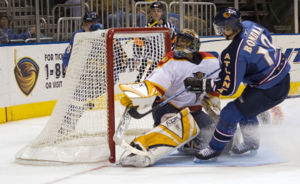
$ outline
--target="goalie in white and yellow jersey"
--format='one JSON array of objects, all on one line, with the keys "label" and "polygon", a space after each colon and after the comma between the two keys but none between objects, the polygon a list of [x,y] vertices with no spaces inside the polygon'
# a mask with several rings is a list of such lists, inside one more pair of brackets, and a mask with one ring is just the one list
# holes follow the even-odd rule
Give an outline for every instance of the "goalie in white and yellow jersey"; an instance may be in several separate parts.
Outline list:
[{"label": "goalie in white and yellow jersey", "polygon": [[[127,166],[144,167],[152,165],[159,159],[177,148],[183,147],[178,150],[194,152],[192,151],[206,147],[215,127],[215,122],[218,117],[218,113],[220,109],[219,93],[201,94],[197,94],[186,91],[175,98],[159,109],[151,111],[154,121],[154,128],[145,134],[136,138],[131,142],[131,146],[135,147],[146,154],[128,153],[120,159],[121,166]],[[142,86],[147,92],[149,96],[157,95],[152,107],[154,107],[185,88],[184,81],[187,77],[197,76],[201,77],[216,70],[220,67],[217,58],[211,54],[206,52],[199,52],[200,44],[199,36],[193,30],[187,29],[183,29],[177,36],[175,50],[168,53],[164,57],[153,72],[142,82],[135,85]],[[120,103],[125,106],[136,106],[131,98],[133,91],[137,88],[133,87],[131,91],[129,85],[124,84],[119,86],[125,94]],[[218,75],[217,72],[210,77],[215,79]],[[208,114],[201,110],[203,106]]]}]

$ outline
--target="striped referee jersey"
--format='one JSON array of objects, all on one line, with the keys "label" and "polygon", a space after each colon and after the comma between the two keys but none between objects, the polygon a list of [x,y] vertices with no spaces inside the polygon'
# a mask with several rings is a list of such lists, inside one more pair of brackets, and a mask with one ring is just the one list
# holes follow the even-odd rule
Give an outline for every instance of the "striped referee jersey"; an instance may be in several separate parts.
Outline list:
[{"label": "striped referee jersey", "polygon": [[[175,38],[176,34],[177,34],[175,25],[173,23],[169,22],[166,22],[164,19],[163,24],[156,24],[151,27],[160,27],[169,28],[169,29],[171,33],[171,39],[173,40]],[[153,24],[154,21],[152,20],[151,22],[147,23],[145,27],[149,27],[152,23]]]}]

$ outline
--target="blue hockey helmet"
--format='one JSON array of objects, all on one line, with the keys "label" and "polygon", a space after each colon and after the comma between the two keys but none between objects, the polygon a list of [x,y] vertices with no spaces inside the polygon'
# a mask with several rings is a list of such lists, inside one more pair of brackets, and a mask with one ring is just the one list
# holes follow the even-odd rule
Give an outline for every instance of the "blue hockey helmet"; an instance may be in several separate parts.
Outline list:
[{"label": "blue hockey helmet", "polygon": [[[199,36],[194,30],[190,29],[182,29],[176,36],[178,41],[179,36],[180,37],[182,37],[190,41],[189,45],[187,45],[187,48],[180,48],[182,49],[186,49],[192,52],[194,52],[199,51],[200,47],[200,40]],[[177,48],[175,48],[176,49],[177,51]],[[176,45],[174,46],[176,47]],[[176,43],[177,45],[177,42]]]},{"label": "blue hockey helmet", "polygon": [[217,35],[221,35],[225,30],[229,28],[233,30],[233,32],[235,32],[239,30],[242,26],[241,21],[241,16],[240,12],[236,9],[232,7],[229,7],[221,11],[215,16],[214,21],[214,28]]},{"label": "blue hockey helmet", "polygon": [[84,14],[83,19],[83,21],[86,22],[94,22],[98,20],[99,18],[97,14],[95,14],[97,13],[92,11],[88,11]]}]

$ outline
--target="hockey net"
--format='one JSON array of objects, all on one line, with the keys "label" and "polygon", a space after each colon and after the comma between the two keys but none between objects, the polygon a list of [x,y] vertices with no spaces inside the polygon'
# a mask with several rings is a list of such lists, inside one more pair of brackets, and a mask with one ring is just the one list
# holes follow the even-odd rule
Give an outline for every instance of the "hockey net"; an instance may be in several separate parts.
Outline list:
[{"label": "hockey net", "polygon": [[[137,82],[144,80],[149,73],[155,68],[159,60],[163,57],[166,52],[170,51],[171,44],[169,30],[165,28],[124,28],[122,29],[111,29],[85,33],[80,33],[76,34],[69,63],[60,96],[49,120],[39,136],[16,154],[16,160],[23,163],[34,164],[38,162],[81,163],[104,161],[110,160],[112,162],[116,160],[115,146],[113,139],[115,128],[124,110],[118,101],[121,96],[120,90],[118,88],[118,83]],[[147,120],[135,120],[131,122],[128,130],[135,136],[153,127],[152,117]]]}]

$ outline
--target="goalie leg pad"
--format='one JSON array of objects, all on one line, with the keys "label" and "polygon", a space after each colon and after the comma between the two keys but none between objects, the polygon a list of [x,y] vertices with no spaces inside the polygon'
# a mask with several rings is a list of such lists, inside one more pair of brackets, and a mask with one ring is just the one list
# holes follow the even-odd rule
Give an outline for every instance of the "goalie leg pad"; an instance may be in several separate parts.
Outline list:
[{"label": "goalie leg pad", "polygon": [[[143,159],[140,159],[141,155],[134,155],[130,154],[121,159],[121,166],[132,166],[141,167],[139,166],[145,167],[153,164],[159,159],[171,152],[182,145],[196,137],[200,132],[200,130],[196,122],[190,112],[188,108],[185,108],[174,116],[159,125],[144,135],[140,136],[133,140],[133,144],[149,154]],[[146,160],[147,156],[149,158],[149,162],[146,164],[137,163],[141,160]]]}]

